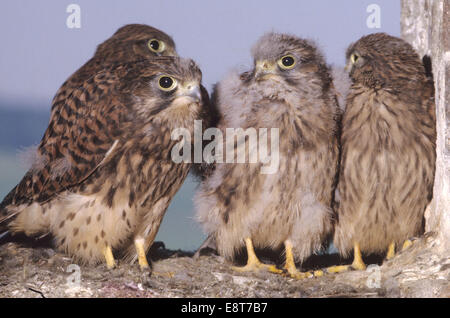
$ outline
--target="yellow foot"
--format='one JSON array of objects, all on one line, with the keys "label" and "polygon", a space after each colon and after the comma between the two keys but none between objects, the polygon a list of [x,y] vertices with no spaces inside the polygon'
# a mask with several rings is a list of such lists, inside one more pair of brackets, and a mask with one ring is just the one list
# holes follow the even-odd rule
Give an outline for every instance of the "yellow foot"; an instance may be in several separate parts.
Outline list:
[{"label": "yellow foot", "polygon": [[332,266],[327,268],[326,271],[329,273],[337,273],[349,271],[351,269],[351,265],[338,265],[336,266]]},{"label": "yellow foot", "polygon": [[334,266],[327,268],[327,272],[332,273],[338,273],[347,271],[351,269],[358,270],[365,270],[366,266],[362,258],[362,253],[361,255],[360,247],[358,243],[354,243],[354,259],[352,264],[350,265],[344,265]]},{"label": "yellow foot", "polygon": [[113,256],[111,246],[107,245],[104,249],[103,252],[106,262],[106,264],[108,269],[112,269],[116,267],[116,263]]},{"label": "yellow foot", "polygon": [[324,274],[323,270],[315,270],[313,273],[314,277],[320,277],[324,275]]},{"label": "yellow foot", "polygon": [[295,266],[293,268],[291,267],[285,267],[288,273],[291,278],[299,279],[303,279],[307,278],[314,277],[314,274],[310,272],[301,272],[297,270]]},{"label": "yellow foot", "polygon": [[313,276],[314,275],[310,272],[302,272],[298,271],[296,267],[292,250],[293,247],[291,241],[287,240],[283,243],[285,244],[286,258],[286,262],[284,267],[287,271],[291,278],[300,279],[308,278]]},{"label": "yellow foot", "polygon": [[250,238],[246,238],[245,241],[247,250],[248,258],[247,265],[243,267],[237,267],[233,266],[232,269],[239,272],[255,272],[263,270],[278,274],[282,273],[282,271],[278,269],[277,269],[275,265],[270,265],[261,263],[257,257],[254,250],[253,245],[253,244]]},{"label": "yellow foot", "polygon": [[238,272],[257,272],[262,270],[264,271],[268,271],[273,273],[280,274],[282,273],[282,270],[278,269],[275,265],[264,264],[258,261],[258,262],[249,263],[246,265],[242,267],[232,266],[232,269]]},{"label": "yellow foot", "polygon": [[413,243],[411,240],[407,239],[408,240],[405,240],[402,247],[402,251],[403,251],[409,248]]},{"label": "yellow foot", "polygon": [[144,245],[144,240],[140,238],[136,239],[135,240],[135,246],[138,258],[138,262],[142,271],[146,271],[150,270],[150,267],[146,257],[146,253]]},{"label": "yellow foot", "polygon": [[340,265],[328,267],[326,270],[329,273],[338,273],[345,272],[351,270],[364,270],[366,269],[366,265],[363,263],[358,262],[354,262],[350,265]]},{"label": "yellow foot", "polygon": [[352,268],[356,270],[365,270],[366,268],[366,267],[365,263],[361,260],[361,261],[354,262],[356,261],[354,261],[351,265]]},{"label": "yellow foot", "polygon": [[387,261],[388,260],[392,259],[395,255],[395,243],[393,242],[389,245],[386,257]]},{"label": "yellow foot", "polygon": [[359,243],[355,243],[354,246],[354,259],[352,264],[351,267],[356,270],[365,270],[366,268],[366,266],[364,262],[363,261],[361,252],[360,248]]}]

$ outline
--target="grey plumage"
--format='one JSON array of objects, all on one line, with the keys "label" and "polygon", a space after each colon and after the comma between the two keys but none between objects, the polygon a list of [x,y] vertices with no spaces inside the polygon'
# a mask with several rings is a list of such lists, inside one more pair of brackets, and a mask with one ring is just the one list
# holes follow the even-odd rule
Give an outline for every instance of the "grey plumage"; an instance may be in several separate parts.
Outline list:
[{"label": "grey plumage", "polygon": [[348,74],[343,67],[335,66],[331,66],[331,75],[333,79],[333,84],[335,88],[338,101],[338,104],[340,109],[340,113],[345,112],[346,98],[351,86],[351,81]]},{"label": "grey plumage", "polygon": [[[251,238],[255,246],[277,248],[290,240],[296,260],[302,261],[312,253],[319,250],[332,228],[332,218],[331,203],[334,189],[338,158],[337,129],[338,106],[329,68],[313,43],[287,34],[268,33],[261,38],[251,50],[256,65],[252,70],[240,74],[234,70],[216,86],[215,101],[221,114],[219,128],[224,132],[226,127],[259,128],[279,128],[279,143],[280,162],[278,171],[274,174],[261,174],[262,163],[228,164],[217,164],[211,175],[202,183],[196,196],[197,218],[207,233],[216,239],[219,253],[230,259],[243,247],[245,238]],[[296,64],[291,68],[283,68],[279,61],[286,56],[292,56]],[[264,68],[265,62],[272,71],[261,74],[260,67]]]}]

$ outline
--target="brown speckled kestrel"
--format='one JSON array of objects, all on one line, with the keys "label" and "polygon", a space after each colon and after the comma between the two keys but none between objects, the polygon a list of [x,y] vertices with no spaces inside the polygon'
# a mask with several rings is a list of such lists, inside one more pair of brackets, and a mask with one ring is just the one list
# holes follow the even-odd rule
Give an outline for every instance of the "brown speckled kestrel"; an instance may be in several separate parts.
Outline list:
[{"label": "brown speckled kestrel", "polygon": [[51,233],[58,247],[83,262],[95,263],[104,258],[109,268],[116,266],[112,253],[116,249],[128,249],[128,259],[138,258],[141,268],[149,268],[146,253],[153,241],[168,205],[188,174],[191,165],[187,163],[174,163],[171,158],[171,149],[179,141],[170,139],[173,129],[184,127],[193,134],[194,120],[201,118],[203,102],[200,85],[201,72],[193,61],[172,57],[155,57],[131,62],[115,63],[96,71],[70,90],[54,111],[48,128],[37,150],[37,159],[21,181],[6,197],[0,205],[0,231],[6,230],[13,234],[22,232],[29,236]]},{"label": "brown speckled kestrel", "polygon": [[[337,207],[338,221],[335,228],[334,243],[342,255],[348,255],[353,249],[354,253],[353,267],[357,269],[366,268],[360,253],[373,254],[381,253],[388,250],[387,258],[391,258],[395,252],[395,247],[406,242],[405,248],[409,244],[408,239],[423,232],[424,212],[432,196],[436,154],[435,149],[436,130],[435,124],[434,89],[432,80],[428,78],[422,61],[411,45],[401,39],[382,33],[366,35],[347,49],[347,66],[352,83],[346,101],[346,106],[342,123],[342,156],[338,187],[340,200]],[[347,270],[347,266],[330,268],[331,271]]]}]

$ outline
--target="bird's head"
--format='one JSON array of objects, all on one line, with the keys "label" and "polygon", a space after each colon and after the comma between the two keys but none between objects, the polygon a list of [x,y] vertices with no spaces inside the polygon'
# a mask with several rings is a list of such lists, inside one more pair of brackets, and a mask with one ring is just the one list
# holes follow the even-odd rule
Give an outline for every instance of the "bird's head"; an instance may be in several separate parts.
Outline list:
[{"label": "bird's head", "polygon": [[135,91],[135,95],[144,103],[138,103],[140,110],[147,118],[154,117],[162,117],[170,119],[177,117],[194,116],[198,115],[203,105],[201,86],[202,75],[200,70],[193,60],[174,57],[158,57],[148,62],[146,68],[141,71],[138,88]]},{"label": "bird's head", "polygon": [[252,54],[254,61],[254,66],[253,71],[248,73],[247,80],[262,81],[270,80],[284,82],[293,86],[303,85],[301,84],[315,74],[319,74],[322,70],[326,72],[328,71],[322,56],[311,42],[289,34],[269,33],[261,37],[252,49]]},{"label": "bird's head", "polygon": [[116,62],[133,61],[161,56],[178,56],[173,39],[165,33],[157,29],[147,25],[139,24],[129,24],[118,29],[111,37],[101,44],[98,47],[94,57],[102,58],[102,62]]},{"label": "bird's head", "polygon": [[384,33],[375,33],[363,37],[348,47],[346,54],[346,70],[354,83],[361,84],[367,87],[376,88],[389,88],[394,89],[398,87],[405,88],[415,83],[422,83],[425,76],[425,70],[419,57],[410,44],[399,38],[388,35]]}]

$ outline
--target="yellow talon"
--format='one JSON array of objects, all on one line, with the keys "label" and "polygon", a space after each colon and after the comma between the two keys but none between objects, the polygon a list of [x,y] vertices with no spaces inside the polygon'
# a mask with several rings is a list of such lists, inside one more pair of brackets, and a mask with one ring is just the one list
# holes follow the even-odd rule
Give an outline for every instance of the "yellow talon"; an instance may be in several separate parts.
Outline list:
[{"label": "yellow talon", "polygon": [[327,268],[327,272],[330,273],[338,273],[348,271],[350,267],[350,265],[338,265],[336,266],[332,266]]},{"label": "yellow talon", "polygon": [[359,243],[355,243],[354,246],[354,259],[352,264],[350,265],[344,265],[334,266],[327,268],[327,272],[332,273],[338,273],[347,271],[351,268],[355,269],[356,270],[365,270],[366,266],[362,258],[362,255],[360,249]]},{"label": "yellow talon", "polygon": [[144,240],[142,239],[136,239],[135,242],[135,246],[138,258],[138,262],[141,270],[145,270],[150,268],[149,264],[146,257],[146,252],[144,246]]},{"label": "yellow talon", "polygon": [[272,273],[279,274],[283,273],[283,271],[277,268],[275,265],[270,265],[264,264],[262,265],[266,266],[267,270]]},{"label": "yellow talon", "polygon": [[108,269],[112,269],[117,266],[113,256],[111,246],[108,245],[104,248],[103,253],[106,261],[107,267]]},{"label": "yellow talon", "polygon": [[249,272],[253,271],[266,270],[270,272],[279,274],[283,272],[282,271],[278,269],[277,269],[275,265],[270,265],[261,263],[255,254],[252,242],[250,238],[246,238],[245,241],[247,250],[248,258],[247,264],[243,267],[238,267],[232,266],[232,269],[239,272]]},{"label": "yellow talon", "polygon": [[413,244],[411,240],[407,239],[408,240],[405,240],[402,247],[402,251],[406,250],[407,249]]},{"label": "yellow talon", "polygon": [[324,272],[321,270],[317,270],[313,272],[314,277],[320,277],[324,275]]},{"label": "yellow talon", "polygon": [[314,276],[312,273],[308,272],[302,272],[298,271],[295,265],[294,257],[292,251],[292,246],[291,242],[287,240],[286,242],[285,240],[286,260],[285,267],[284,267],[292,278],[301,279],[308,278]]},{"label": "yellow talon", "polygon": [[393,242],[389,245],[386,257],[387,261],[388,260],[392,259],[395,255],[395,243]]}]

